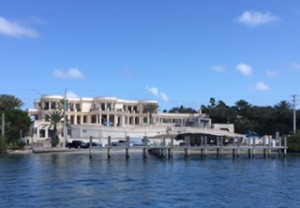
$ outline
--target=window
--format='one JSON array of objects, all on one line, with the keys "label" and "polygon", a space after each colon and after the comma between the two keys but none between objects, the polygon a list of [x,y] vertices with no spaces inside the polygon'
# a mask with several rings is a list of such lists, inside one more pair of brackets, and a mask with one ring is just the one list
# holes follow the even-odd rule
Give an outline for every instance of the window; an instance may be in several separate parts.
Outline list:
[{"label": "window", "polygon": [[40,128],[39,133],[40,138],[45,138],[45,129],[41,129]]},{"label": "window", "polygon": [[52,110],[56,110],[56,103],[55,102],[51,102],[51,108]]},{"label": "window", "polygon": [[49,102],[45,102],[44,105],[44,110],[49,110]]},{"label": "window", "polygon": [[80,103],[76,103],[76,111],[80,112],[81,111],[81,107]]}]

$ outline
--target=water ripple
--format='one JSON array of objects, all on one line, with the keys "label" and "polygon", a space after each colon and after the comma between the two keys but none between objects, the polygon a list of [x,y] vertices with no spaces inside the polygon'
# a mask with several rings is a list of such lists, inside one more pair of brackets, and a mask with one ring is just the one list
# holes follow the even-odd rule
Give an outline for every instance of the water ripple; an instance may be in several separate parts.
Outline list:
[{"label": "water ripple", "polygon": [[92,160],[85,154],[52,154],[8,155],[0,157],[0,201],[1,207],[141,207],[238,207],[300,207],[300,202],[298,198],[300,194],[300,157],[290,157],[285,160],[279,159],[266,160],[262,159],[251,160],[245,159],[238,160],[209,158],[205,161],[197,157],[186,160],[179,156],[171,160],[162,160],[152,157],[143,160],[141,154],[131,154],[131,159],[126,160],[123,154],[113,156],[112,160],[107,160],[103,154],[94,155]]}]

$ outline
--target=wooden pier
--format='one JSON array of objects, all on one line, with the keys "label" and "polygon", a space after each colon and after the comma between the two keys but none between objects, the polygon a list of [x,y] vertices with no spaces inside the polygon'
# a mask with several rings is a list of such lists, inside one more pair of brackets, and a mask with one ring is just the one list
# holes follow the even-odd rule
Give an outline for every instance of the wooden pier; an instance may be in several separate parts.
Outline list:
[{"label": "wooden pier", "polygon": [[[200,155],[200,158],[206,158],[209,156],[214,155],[218,158],[222,158],[226,155],[232,155],[232,158],[238,158],[242,155],[246,155],[249,158],[254,158],[259,155],[269,159],[274,153],[277,153],[279,157],[285,158],[287,154],[287,137],[273,139],[271,138],[265,139],[258,145],[255,138],[248,139],[246,143],[241,143],[238,141],[233,140],[229,143],[225,143],[225,137],[217,137],[213,144],[208,141],[208,137],[204,136],[199,138],[197,145],[191,143],[191,139],[188,135],[184,139],[184,145],[174,145],[174,138],[170,138],[170,142],[168,144],[165,138],[162,138],[160,143],[155,145],[149,145],[145,136],[143,145],[139,146],[130,146],[130,137],[127,137],[123,146],[113,146],[111,137],[108,137],[108,143],[105,147],[90,148],[88,149],[90,159],[92,156],[93,152],[106,152],[109,160],[112,156],[112,152],[125,152],[125,157],[126,159],[130,158],[130,151],[134,152],[139,151],[143,153],[143,157],[147,158],[148,153],[163,159],[167,159],[172,158],[175,153],[183,154],[186,159],[192,154]],[[52,148],[34,148],[32,153],[50,153],[88,151],[85,149]],[[92,142],[92,138],[90,138],[90,142]]]},{"label": "wooden pier", "polygon": [[192,146],[190,143],[190,138],[188,137],[185,138],[185,144],[182,146],[174,145],[174,139],[171,139],[171,142],[167,145],[165,137],[163,138],[161,144],[157,146],[150,146],[145,142],[143,146],[130,146],[130,138],[128,137],[126,138],[126,142],[124,146],[112,146],[111,138],[108,136],[108,145],[100,149],[107,149],[107,158],[110,159],[111,157],[111,152],[115,150],[125,150],[125,157],[128,158],[130,157],[130,150],[142,150],[144,159],[146,158],[148,153],[156,156],[160,158],[172,158],[174,153],[184,153],[184,157],[188,158],[192,152],[194,154],[199,154],[201,158],[205,158],[209,155],[216,155],[217,158],[222,158],[226,155],[231,154],[233,158],[238,158],[242,155],[246,155],[250,158],[254,158],[259,154],[266,158],[270,158],[273,153],[277,153],[281,157],[286,157],[287,153],[287,138],[277,138],[277,143],[272,143],[273,139],[264,140],[262,144],[256,144],[256,139],[254,138],[250,139],[248,144],[241,144],[237,142],[234,142],[230,144],[224,144],[224,137],[217,137],[217,144],[208,144],[207,137],[202,137],[200,144],[196,146]]}]

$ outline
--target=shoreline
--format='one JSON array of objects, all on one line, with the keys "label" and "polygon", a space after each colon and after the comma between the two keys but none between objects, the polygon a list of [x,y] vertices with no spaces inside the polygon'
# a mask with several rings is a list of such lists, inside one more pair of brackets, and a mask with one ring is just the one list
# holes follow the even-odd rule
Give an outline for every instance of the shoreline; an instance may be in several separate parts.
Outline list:
[{"label": "shoreline", "polygon": [[[102,148],[80,149],[56,147],[55,148],[51,147],[37,147],[35,148],[26,148],[23,150],[9,150],[8,149],[6,153],[3,154],[37,154],[54,153],[58,154],[73,153],[84,153],[89,154],[90,152],[93,154],[99,154],[99,153],[103,154],[107,154],[108,152],[108,148],[106,147]],[[112,154],[115,153],[125,154],[126,152],[126,147],[111,147],[109,152]],[[143,153],[143,147],[129,147],[128,150],[129,154],[132,153]],[[189,155],[201,155],[201,150],[199,149],[189,149]],[[175,154],[180,154],[185,153],[184,149],[181,149],[175,148],[171,151]],[[207,156],[208,155],[217,155],[217,150],[215,149],[211,149],[206,151]],[[230,150],[223,150],[223,154],[226,155],[232,155],[234,151]],[[257,156],[262,155],[263,155],[264,151],[257,148],[256,152]],[[248,155],[248,150],[240,150],[240,155]],[[273,155],[275,154],[279,154],[281,153],[277,150],[273,150],[271,154]],[[300,153],[289,153],[289,155],[295,155]],[[152,153],[148,153],[146,154],[150,154]]]}]

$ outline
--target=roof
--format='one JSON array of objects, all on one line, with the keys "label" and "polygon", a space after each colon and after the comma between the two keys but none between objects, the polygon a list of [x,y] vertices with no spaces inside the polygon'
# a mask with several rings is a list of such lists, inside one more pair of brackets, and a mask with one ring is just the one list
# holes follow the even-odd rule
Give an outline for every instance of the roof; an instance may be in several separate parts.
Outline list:
[{"label": "roof", "polygon": [[207,135],[216,136],[236,137],[240,137],[244,138],[245,136],[244,134],[240,134],[232,132],[222,130],[210,129],[189,128],[188,128],[184,128],[176,133],[175,132],[171,132],[168,134],[158,135],[151,138],[175,138],[181,135],[181,136],[189,134],[194,134]]}]

